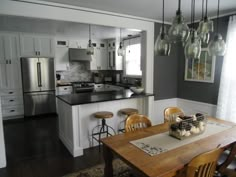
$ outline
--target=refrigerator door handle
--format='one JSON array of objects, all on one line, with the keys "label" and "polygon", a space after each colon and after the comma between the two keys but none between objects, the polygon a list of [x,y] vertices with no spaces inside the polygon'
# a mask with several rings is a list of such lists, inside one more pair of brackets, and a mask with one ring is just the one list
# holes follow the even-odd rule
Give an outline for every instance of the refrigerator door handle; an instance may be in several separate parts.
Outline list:
[{"label": "refrigerator door handle", "polygon": [[41,77],[42,79],[41,74],[41,63],[39,62],[37,62],[37,69],[38,83],[38,87],[42,87],[42,82]]}]

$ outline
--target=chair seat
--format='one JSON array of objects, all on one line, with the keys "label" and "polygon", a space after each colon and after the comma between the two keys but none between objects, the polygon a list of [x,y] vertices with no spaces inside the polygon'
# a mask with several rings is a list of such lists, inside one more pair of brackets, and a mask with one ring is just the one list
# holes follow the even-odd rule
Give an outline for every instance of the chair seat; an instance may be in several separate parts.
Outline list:
[{"label": "chair seat", "polygon": [[112,112],[104,111],[100,111],[102,112],[98,112],[94,113],[94,117],[99,119],[103,119],[112,118],[113,117],[113,113]]},{"label": "chair seat", "polygon": [[125,109],[121,109],[119,112],[122,114],[129,116],[133,114],[137,114],[138,112],[138,110],[133,108],[123,108]]}]

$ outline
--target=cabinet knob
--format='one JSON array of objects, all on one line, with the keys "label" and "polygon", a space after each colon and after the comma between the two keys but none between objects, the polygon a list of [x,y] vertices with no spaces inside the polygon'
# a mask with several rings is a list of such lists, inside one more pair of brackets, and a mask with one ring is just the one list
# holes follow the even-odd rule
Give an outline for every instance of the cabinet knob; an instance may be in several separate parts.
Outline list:
[{"label": "cabinet knob", "polygon": [[64,88],[64,90],[67,90],[67,88]]},{"label": "cabinet knob", "polygon": [[13,102],[15,100],[9,100],[9,102]]},{"label": "cabinet knob", "polygon": [[10,110],[10,112],[15,112],[15,110]]},{"label": "cabinet knob", "polygon": [[8,94],[13,94],[15,92],[8,92]]}]

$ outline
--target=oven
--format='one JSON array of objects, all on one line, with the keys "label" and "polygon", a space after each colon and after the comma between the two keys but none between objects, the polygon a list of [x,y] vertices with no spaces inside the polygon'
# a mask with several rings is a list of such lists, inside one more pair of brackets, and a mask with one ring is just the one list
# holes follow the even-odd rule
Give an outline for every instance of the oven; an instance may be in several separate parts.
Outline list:
[{"label": "oven", "polygon": [[95,84],[91,82],[74,82],[73,84],[72,82],[73,89],[73,93],[84,93],[93,92],[95,87]]}]

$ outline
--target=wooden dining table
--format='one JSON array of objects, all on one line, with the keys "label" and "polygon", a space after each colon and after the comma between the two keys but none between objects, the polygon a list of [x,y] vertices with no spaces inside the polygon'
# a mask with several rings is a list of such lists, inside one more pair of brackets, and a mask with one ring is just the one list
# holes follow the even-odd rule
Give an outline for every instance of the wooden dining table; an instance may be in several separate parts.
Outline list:
[{"label": "wooden dining table", "polygon": [[176,176],[184,170],[192,158],[204,152],[208,151],[217,147],[226,148],[231,144],[236,141],[236,124],[231,122],[226,121],[210,117],[208,117],[208,120],[217,122],[223,124],[233,126],[219,133],[214,134],[199,140],[190,143],[157,155],[151,156],[137,147],[130,143],[130,141],[141,139],[147,137],[158,134],[163,133],[168,131],[168,123],[165,123],[157,125],[144,129],[133,132],[130,132],[109,137],[102,139],[103,147],[103,153],[105,164],[104,173],[104,177],[113,177],[113,168],[112,163],[114,155],[119,158],[123,161],[129,166],[137,173],[139,177],[171,177]]}]

